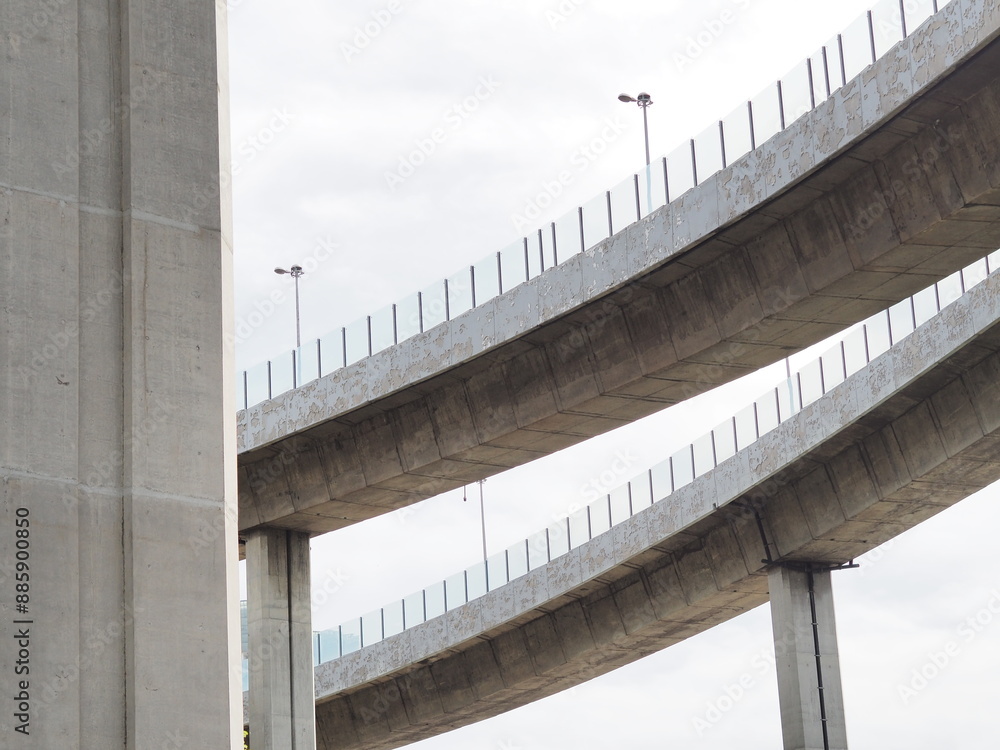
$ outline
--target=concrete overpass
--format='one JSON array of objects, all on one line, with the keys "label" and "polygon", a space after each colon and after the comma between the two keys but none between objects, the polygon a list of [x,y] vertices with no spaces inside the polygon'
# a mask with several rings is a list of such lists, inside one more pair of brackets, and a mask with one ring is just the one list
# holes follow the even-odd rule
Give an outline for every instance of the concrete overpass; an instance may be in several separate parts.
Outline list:
[{"label": "concrete overpass", "polygon": [[408,744],[530,703],[658,651],[768,601],[768,572],[776,562],[846,563],[1000,478],[1000,276],[996,273],[868,365],[716,467],[590,540],[507,584],[435,618],[316,668],[318,747],[388,749]]},{"label": "concrete overpass", "polygon": [[527,462],[644,416],[784,357],[898,301],[1000,245],[1000,136],[994,126],[999,112],[1000,14],[990,4],[954,1],[874,64],[769,141],[666,206],[601,243],[455,319],[312,383],[239,413],[240,529],[281,528],[316,534],[331,531]]},{"label": "concrete overpass", "polygon": [[[309,742],[314,731],[312,696],[301,689],[310,679],[307,537],[334,530],[551,453],[769,364],[911,294],[1000,246],[1000,139],[994,126],[1000,109],[1000,11],[983,1],[955,0],[876,62],[778,135],[669,204],[591,249],[455,319],[329,376],[240,413],[240,531],[247,540],[251,644],[284,639],[288,650],[251,675],[251,716],[261,717],[265,747]],[[768,445],[768,456],[785,455],[782,464],[711,475],[714,498],[701,481],[649,512],[664,521],[617,559],[598,539],[554,562],[514,608],[496,592],[505,620],[469,604],[467,623],[444,618],[385,641],[401,648],[384,672],[328,686],[338,694],[321,704],[318,715],[320,742],[389,748],[506,710],[663,647],[780,592],[780,610],[801,620],[801,609],[788,609],[788,591],[807,579],[813,600],[813,570],[790,573],[760,563],[748,527],[775,562],[840,563],[945,506],[926,500],[927,483],[952,476],[951,453],[963,460],[988,450],[993,435],[967,421],[982,405],[938,413],[953,392],[933,390],[967,356],[978,366],[950,387],[982,398],[985,349],[995,354],[987,317],[970,354],[905,355],[898,369],[915,374],[944,359],[925,379],[880,383],[866,409],[855,392],[837,418],[815,444],[802,443],[804,429],[823,412],[813,407],[773,433],[788,443]],[[944,501],[997,477],[991,453]],[[380,682],[400,695],[399,710],[371,717],[361,710],[379,697]],[[414,634],[443,626],[447,634],[435,652],[419,656]],[[930,420],[941,440],[907,445],[908,426]],[[741,520],[717,511],[743,498],[762,500]],[[809,714],[804,694],[782,718]],[[752,489],[767,478],[772,490],[759,499]],[[838,443],[840,430],[859,433],[852,443]]]}]

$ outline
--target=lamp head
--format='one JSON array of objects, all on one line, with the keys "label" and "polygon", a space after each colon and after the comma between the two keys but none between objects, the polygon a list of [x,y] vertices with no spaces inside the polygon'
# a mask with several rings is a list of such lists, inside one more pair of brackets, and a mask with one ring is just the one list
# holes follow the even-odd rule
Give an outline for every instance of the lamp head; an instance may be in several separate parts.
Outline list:
[{"label": "lamp head", "polygon": [[638,101],[636,99],[627,94],[623,93],[618,96],[619,100],[626,103]]}]

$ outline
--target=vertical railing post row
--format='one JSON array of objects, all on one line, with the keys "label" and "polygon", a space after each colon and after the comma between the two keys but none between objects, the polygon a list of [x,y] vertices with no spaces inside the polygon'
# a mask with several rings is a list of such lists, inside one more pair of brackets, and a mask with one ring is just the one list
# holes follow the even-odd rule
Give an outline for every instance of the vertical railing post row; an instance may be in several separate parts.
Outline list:
[{"label": "vertical railing post row", "polygon": [[537,231],[538,241],[538,248],[540,267],[540,272],[543,272],[545,269],[544,248],[543,235],[543,231],[540,227]]},{"label": "vertical railing post row", "polygon": [[583,213],[583,207],[581,206],[577,208],[578,214],[578,218],[580,241],[580,252],[584,252],[585,248],[584,224]]},{"label": "vertical railing post row", "polygon": [[243,395],[244,409],[248,409],[248,374],[245,369],[243,372]]},{"label": "vertical railing post row", "polygon": [[472,308],[477,307],[476,282],[475,284],[475,269],[474,265],[470,265],[469,270],[469,275],[471,287],[471,298]]},{"label": "vertical railing post row", "polygon": [[393,331],[393,344],[399,344],[398,333],[398,311],[397,304],[393,303],[391,306],[391,311]]},{"label": "vertical railing post row", "polygon": [[449,284],[448,279],[444,279],[443,282],[444,297],[445,309],[445,317],[446,321],[450,321],[450,295]]},{"label": "vertical railing post row", "polygon": [[269,400],[273,398],[272,391],[272,364],[269,359],[267,362],[267,384],[268,398]]},{"label": "vertical railing post row", "polygon": [[523,251],[524,273],[524,281],[527,281],[530,277],[529,253],[528,246],[528,237],[523,237]]},{"label": "vertical railing post row", "polygon": [[372,322],[371,315],[366,316],[367,340],[367,345],[368,357],[372,356],[373,352]]},{"label": "vertical railing post row", "polygon": [[906,39],[908,35],[906,20],[905,0],[899,0],[900,27],[903,39]]},{"label": "vertical railing post row", "polygon": [[322,377],[322,356],[321,339],[317,338],[316,341],[317,367],[317,379]]},{"label": "vertical railing post row", "polygon": [[750,131],[751,151],[756,150],[756,141],[755,126],[753,114],[753,108],[752,101],[748,100],[747,103],[747,108],[749,127]]},{"label": "vertical railing post row", "polygon": [[292,369],[292,373],[293,389],[298,387],[297,377],[298,375],[298,351],[294,349],[291,351]]},{"label": "vertical railing post row", "polygon": [[342,327],[341,330],[342,358],[342,366],[345,367],[347,366],[347,348],[346,327]]}]

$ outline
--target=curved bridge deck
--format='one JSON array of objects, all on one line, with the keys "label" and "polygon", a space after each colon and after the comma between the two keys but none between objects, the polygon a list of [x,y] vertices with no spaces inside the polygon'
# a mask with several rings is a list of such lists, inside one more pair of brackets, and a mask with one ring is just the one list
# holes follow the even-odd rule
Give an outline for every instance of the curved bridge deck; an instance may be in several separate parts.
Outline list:
[{"label": "curved bridge deck", "polygon": [[517,466],[666,407],[802,349],[919,290],[1000,246],[1000,82],[1000,11],[985,1],[955,0],[852,81],[759,148],[654,213],[581,254],[451,321],[312,383],[239,413],[240,528],[281,527],[319,535]]}]

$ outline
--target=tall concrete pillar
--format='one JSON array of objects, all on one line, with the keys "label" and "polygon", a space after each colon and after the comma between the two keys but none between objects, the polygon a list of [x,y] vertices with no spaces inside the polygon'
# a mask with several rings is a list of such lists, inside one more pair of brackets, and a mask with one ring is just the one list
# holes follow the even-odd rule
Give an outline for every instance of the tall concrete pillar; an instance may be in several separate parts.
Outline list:
[{"label": "tall concrete pillar", "polygon": [[776,659],[779,700],[784,750],[847,750],[847,740],[830,569],[800,570],[775,566],[769,573],[770,600]]},{"label": "tall concrete pillar", "polygon": [[0,545],[0,747],[151,750],[240,747],[238,606],[233,368],[225,332],[231,328],[231,253],[227,197],[218,175],[229,168],[224,75],[217,66],[218,38],[224,39],[223,4],[201,0],[2,0],[0,9]]},{"label": "tall concrete pillar", "polygon": [[311,613],[309,535],[275,528],[245,533],[246,553],[249,665],[249,722],[251,745],[254,750],[315,750],[315,700]]}]

